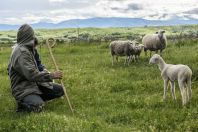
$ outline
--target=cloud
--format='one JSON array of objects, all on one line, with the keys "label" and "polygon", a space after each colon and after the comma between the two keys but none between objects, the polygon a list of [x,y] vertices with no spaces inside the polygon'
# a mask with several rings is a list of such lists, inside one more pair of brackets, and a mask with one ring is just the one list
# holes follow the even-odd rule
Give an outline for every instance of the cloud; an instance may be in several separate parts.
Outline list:
[{"label": "cloud", "polygon": [[136,11],[143,10],[143,9],[142,5],[133,3],[129,4],[128,4],[124,7],[111,7],[112,10],[125,13],[131,11]]},{"label": "cloud", "polygon": [[183,12],[183,13],[188,14],[198,14],[198,8],[194,8],[194,9]]},{"label": "cloud", "polygon": [[64,2],[64,0],[49,0],[49,2],[53,3],[54,2]]},{"label": "cloud", "polygon": [[198,7],[197,0],[181,0],[183,1],[175,0],[168,0],[164,1],[160,0],[159,1],[153,0],[7,0],[1,2],[0,7],[0,23],[15,24],[29,23],[42,22],[50,22],[57,23],[65,20],[72,19],[79,19],[95,17],[123,17],[138,18],[142,18],[156,20],[166,20],[172,18],[176,15],[183,18],[191,18],[198,19]]},{"label": "cloud", "polygon": [[126,8],[127,11],[132,10],[142,10],[143,9],[142,5],[138,4],[129,4],[127,10]]}]

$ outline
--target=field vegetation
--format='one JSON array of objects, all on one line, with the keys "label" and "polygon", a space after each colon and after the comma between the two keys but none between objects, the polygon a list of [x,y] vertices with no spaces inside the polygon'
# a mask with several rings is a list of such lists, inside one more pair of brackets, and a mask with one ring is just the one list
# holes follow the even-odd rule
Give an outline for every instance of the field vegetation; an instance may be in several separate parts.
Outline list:
[{"label": "field vegetation", "polygon": [[[64,72],[64,76],[63,80],[68,92],[72,104],[76,114],[72,115],[64,98],[57,99],[46,103],[45,111],[38,113],[15,113],[15,101],[11,94],[10,84],[6,69],[11,51],[12,42],[1,43],[0,58],[0,131],[4,132],[17,131],[15,132],[36,131],[46,132],[53,131],[73,131],[86,132],[90,131],[119,132],[144,131],[198,131],[198,41],[198,25],[192,26],[158,27],[132,28],[108,28],[102,29],[92,28],[78,29],[36,30],[36,33],[40,40],[44,40],[49,37],[57,38],[57,44],[53,51],[55,57],[60,69]],[[124,58],[120,58],[118,62],[113,67],[111,64],[111,58],[108,46],[110,41],[120,39],[134,39],[141,40],[141,36],[148,33],[152,33],[161,28],[167,30],[168,40],[168,45],[163,54],[163,57],[167,63],[178,64],[186,64],[193,70],[192,85],[193,97],[191,101],[187,106],[183,107],[180,92],[176,83],[176,94],[177,100],[173,101],[170,90],[170,87],[168,91],[167,100],[163,102],[163,81],[160,75],[160,71],[156,65],[148,65],[149,57],[142,53],[138,62],[133,62],[128,66],[124,65]],[[44,43],[38,49],[43,63],[51,72],[55,69],[51,60],[46,45]],[[7,37],[11,36],[15,39],[16,35],[16,31],[0,31],[0,37]],[[87,35],[89,39],[95,39],[101,41],[84,41],[79,37]],[[73,42],[73,39],[69,40],[72,35],[78,39]],[[104,40],[108,36],[113,39]]]}]

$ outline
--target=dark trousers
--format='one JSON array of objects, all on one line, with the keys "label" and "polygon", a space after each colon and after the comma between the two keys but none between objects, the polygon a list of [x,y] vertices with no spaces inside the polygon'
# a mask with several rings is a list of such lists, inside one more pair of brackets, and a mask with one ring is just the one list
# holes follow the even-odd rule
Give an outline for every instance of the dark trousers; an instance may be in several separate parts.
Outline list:
[{"label": "dark trousers", "polygon": [[39,88],[42,93],[41,95],[36,94],[32,94],[25,96],[19,103],[18,101],[18,105],[17,112],[25,111],[30,112],[38,112],[42,111],[43,107],[44,107],[45,101],[51,100],[62,96],[64,95],[64,92],[62,86],[58,84],[53,83],[53,89],[49,89],[42,86],[39,86]]}]

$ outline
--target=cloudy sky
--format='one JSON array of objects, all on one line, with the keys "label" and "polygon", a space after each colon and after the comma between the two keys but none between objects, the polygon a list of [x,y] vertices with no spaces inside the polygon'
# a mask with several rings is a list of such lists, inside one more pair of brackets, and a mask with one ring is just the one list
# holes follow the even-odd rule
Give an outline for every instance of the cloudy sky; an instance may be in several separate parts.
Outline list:
[{"label": "cloudy sky", "polygon": [[123,17],[138,18],[142,18],[152,20],[165,20],[173,18],[177,18],[179,17],[183,19],[188,19],[193,18],[198,20],[198,0],[2,0],[0,4],[0,24],[18,24],[29,23],[46,22],[50,22],[57,23],[65,20],[72,19],[80,19],[96,17]]}]

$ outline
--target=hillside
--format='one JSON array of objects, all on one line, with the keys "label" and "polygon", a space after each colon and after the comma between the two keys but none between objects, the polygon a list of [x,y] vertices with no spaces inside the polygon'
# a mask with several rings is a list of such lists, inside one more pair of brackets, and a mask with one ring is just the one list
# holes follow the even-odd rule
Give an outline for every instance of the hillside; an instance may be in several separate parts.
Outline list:
[{"label": "hillside", "polygon": [[[123,18],[115,17],[111,17],[109,18],[97,18],[79,19],[74,19],[63,21],[59,23],[54,24],[54,23],[41,22],[33,24],[31,24],[34,28],[41,29],[48,29],[67,28],[75,28],[80,27],[78,28],[91,27],[97,27],[101,28],[108,27],[135,27],[154,26],[162,26],[181,25],[187,25],[198,24],[198,20],[196,19],[192,19],[184,20],[181,18],[175,18],[168,20],[148,20],[140,18]],[[0,30],[14,30],[18,29],[20,25],[12,25],[0,24]]]}]

